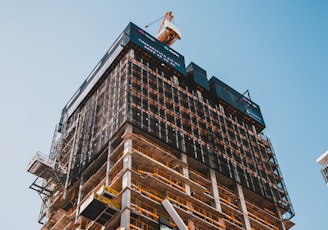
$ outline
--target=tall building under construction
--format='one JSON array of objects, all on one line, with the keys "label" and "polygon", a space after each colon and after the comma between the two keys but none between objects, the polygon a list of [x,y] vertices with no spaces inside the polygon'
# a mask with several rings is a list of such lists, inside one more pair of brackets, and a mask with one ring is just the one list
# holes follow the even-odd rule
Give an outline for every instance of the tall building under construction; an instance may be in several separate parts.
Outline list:
[{"label": "tall building under construction", "polygon": [[49,154],[37,153],[28,165],[28,171],[37,177],[30,187],[40,194],[42,202],[39,218],[42,230],[106,230],[142,230],[176,229],[203,230],[215,229],[234,230],[283,230],[292,228],[294,212],[271,142],[262,132],[265,125],[259,106],[251,100],[248,91],[241,94],[214,76],[208,80],[206,70],[192,62],[186,66],[182,55],[132,23],[124,30],[63,109],[61,117],[56,129]]}]

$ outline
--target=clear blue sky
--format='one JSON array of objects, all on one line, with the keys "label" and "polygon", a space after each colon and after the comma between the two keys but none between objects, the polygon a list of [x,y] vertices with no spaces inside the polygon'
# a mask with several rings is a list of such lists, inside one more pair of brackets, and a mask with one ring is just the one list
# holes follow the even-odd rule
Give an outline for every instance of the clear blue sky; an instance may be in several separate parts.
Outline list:
[{"label": "clear blue sky", "polygon": [[[142,27],[163,15],[167,11],[172,11],[175,16],[175,24],[180,28],[183,38],[172,47],[185,56],[186,64],[192,61],[204,68],[209,76],[215,75],[240,92],[249,89],[253,100],[260,105],[267,127],[264,132],[272,141],[296,214],[293,220],[296,224],[294,230],[327,229],[328,188],[325,184],[315,160],[328,149],[327,91],[328,79],[328,1],[293,0],[205,1],[146,1],[140,0],[100,1],[44,1],[38,0],[22,1],[14,0],[8,1],[0,0],[0,98],[1,102],[0,133],[1,160],[0,171],[1,178],[0,203],[1,229],[37,229],[41,227],[37,222],[41,201],[36,192],[27,189],[36,177],[27,173],[26,168],[37,149],[48,154],[55,125],[59,121],[61,110],[113,42],[130,21]],[[148,31],[155,35],[159,24],[152,24]]]}]

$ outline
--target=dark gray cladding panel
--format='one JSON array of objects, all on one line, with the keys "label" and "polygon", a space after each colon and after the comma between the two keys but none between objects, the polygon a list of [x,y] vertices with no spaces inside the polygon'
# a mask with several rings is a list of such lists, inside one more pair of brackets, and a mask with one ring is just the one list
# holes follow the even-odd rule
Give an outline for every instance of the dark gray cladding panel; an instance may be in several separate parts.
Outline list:
[{"label": "dark gray cladding panel", "polygon": [[219,98],[227,103],[231,105],[235,108],[248,116],[260,124],[264,126],[266,126],[265,125],[259,105],[255,103],[248,97],[238,92],[220,80],[215,77],[212,77],[209,81],[210,87],[213,93]]},{"label": "dark gray cladding panel", "polygon": [[210,91],[210,88],[209,83],[207,77],[206,71],[194,63],[192,62],[187,66],[186,70],[187,72],[187,76],[188,80],[191,80],[198,85],[207,90]]}]

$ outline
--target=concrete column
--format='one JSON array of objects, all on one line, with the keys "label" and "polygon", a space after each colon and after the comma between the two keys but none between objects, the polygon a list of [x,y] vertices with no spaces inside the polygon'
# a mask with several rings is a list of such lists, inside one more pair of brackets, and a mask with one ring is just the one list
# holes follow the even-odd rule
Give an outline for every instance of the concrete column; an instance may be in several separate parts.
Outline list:
[{"label": "concrete column", "polygon": [[112,164],[111,160],[110,162],[111,151],[112,153],[112,148],[110,144],[108,146],[107,161],[106,172],[105,185],[108,186],[109,186],[109,185],[111,181],[109,179],[109,174]]},{"label": "concrete column", "polygon": [[219,211],[221,212],[222,210],[220,201],[219,197],[219,193],[217,185],[217,181],[215,171],[212,169],[210,169],[210,174],[212,185],[212,191],[214,198],[215,204],[215,208]]},{"label": "concrete column", "polygon": [[[188,169],[187,167],[183,167],[182,170],[184,172],[182,172],[185,178],[189,178],[189,174]],[[187,158],[186,154],[182,153],[181,154],[181,158],[182,162],[187,163]],[[190,186],[186,184],[185,186],[186,192],[189,196],[191,194],[190,187]]]},{"label": "concrete column", "polygon": [[125,139],[124,146],[124,150],[123,154],[126,155],[127,153],[131,153],[132,151],[132,141],[131,139],[127,139],[126,141]]},{"label": "concrete column", "polygon": [[130,212],[131,198],[131,191],[130,189],[126,189],[122,194],[121,208],[122,212],[121,211],[120,224],[121,228],[130,229],[130,218],[131,210]]},{"label": "concrete column", "polygon": [[[222,212],[222,209],[220,201],[220,196],[218,188],[216,174],[215,175],[215,170],[211,169],[210,170],[210,174],[212,185],[211,183],[212,189],[212,193],[214,197],[215,207],[219,212]],[[224,221],[221,217],[219,221],[222,225],[224,225]]]},{"label": "concrete column", "polygon": [[[189,218],[188,222],[188,226],[189,228],[187,229],[193,230],[195,229],[193,220],[190,220]],[[189,178],[189,172],[187,167],[183,167],[183,173],[184,177]],[[185,184],[185,190],[187,195],[191,196],[191,190],[189,185]],[[181,158],[182,162],[186,163],[187,165],[187,155],[183,153],[181,153]],[[192,203],[190,201],[186,201],[186,205],[190,208],[192,208]]]},{"label": "concrete column", "polygon": [[236,191],[238,199],[238,204],[239,210],[243,213],[242,220],[244,226],[243,226],[245,230],[251,230],[251,227],[249,218],[246,204],[243,192],[242,187],[240,184],[236,184]]},{"label": "concrete column", "polygon": [[131,139],[127,139],[124,143],[124,149],[123,168],[124,172],[122,178],[122,188],[123,194],[122,192],[121,211],[121,220],[120,218],[121,223],[120,224],[121,228],[130,229],[130,216],[131,210],[130,212],[131,202],[131,177],[132,177],[131,173],[132,163],[132,157],[131,153],[132,149],[132,141]]}]

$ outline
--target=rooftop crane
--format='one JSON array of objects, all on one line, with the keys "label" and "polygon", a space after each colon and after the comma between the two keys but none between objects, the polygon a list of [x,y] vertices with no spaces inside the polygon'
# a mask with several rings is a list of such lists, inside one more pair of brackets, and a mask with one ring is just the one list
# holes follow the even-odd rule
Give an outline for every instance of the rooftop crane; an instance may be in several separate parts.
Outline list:
[{"label": "rooftop crane", "polygon": [[[169,46],[171,46],[176,40],[181,39],[181,33],[179,29],[173,24],[173,20],[174,16],[173,16],[172,12],[166,12],[166,13],[163,18],[162,22],[158,31],[157,38],[160,41],[165,44]],[[157,21],[161,19],[162,19],[162,17],[158,19],[146,26],[145,25],[146,28]]]}]

